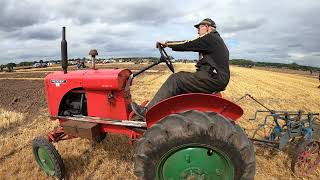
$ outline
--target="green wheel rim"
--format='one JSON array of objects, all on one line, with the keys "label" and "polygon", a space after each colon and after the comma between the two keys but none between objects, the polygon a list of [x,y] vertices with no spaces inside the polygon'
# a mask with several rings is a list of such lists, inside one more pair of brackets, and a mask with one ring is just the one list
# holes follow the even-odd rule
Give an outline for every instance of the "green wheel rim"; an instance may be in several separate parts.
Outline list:
[{"label": "green wheel rim", "polygon": [[232,163],[229,157],[225,153],[220,150],[203,145],[185,145],[180,147],[175,148],[166,153],[160,160],[157,166],[156,177],[157,180],[175,180],[179,179],[206,180],[216,179],[229,180],[234,179],[234,168]]},{"label": "green wheel rim", "polygon": [[48,174],[52,176],[54,176],[55,172],[55,169],[54,164],[51,158],[48,153],[47,149],[43,148],[44,147],[39,147],[36,151],[35,155],[36,159],[37,162],[42,169]]}]

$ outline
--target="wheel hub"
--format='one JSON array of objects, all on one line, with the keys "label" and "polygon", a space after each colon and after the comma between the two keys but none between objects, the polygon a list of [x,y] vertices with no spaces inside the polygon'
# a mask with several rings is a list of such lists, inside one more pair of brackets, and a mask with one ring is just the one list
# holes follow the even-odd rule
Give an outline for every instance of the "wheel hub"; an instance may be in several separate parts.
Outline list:
[{"label": "wheel hub", "polygon": [[185,145],[185,146],[173,149],[164,155],[161,159],[157,169],[157,179],[161,180],[164,179],[179,179],[194,180],[217,179],[234,179],[234,170],[233,165],[231,161],[226,154],[221,151],[214,149],[202,146],[189,146]]},{"label": "wheel hub", "polygon": [[41,147],[37,150],[37,155],[40,161],[40,163],[39,164],[42,169],[46,172],[51,175],[54,175],[54,166],[52,161],[46,149]]}]

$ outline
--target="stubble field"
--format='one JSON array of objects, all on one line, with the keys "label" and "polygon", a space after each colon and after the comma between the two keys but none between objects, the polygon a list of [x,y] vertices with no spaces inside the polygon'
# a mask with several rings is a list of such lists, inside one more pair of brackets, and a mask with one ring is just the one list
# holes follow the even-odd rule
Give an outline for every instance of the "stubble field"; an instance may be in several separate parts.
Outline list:
[{"label": "stubble field", "polygon": [[[58,124],[49,122],[44,90],[43,79],[46,74],[60,68],[46,68],[37,70],[17,71],[13,73],[0,73],[0,179],[48,179],[45,173],[40,170],[33,157],[31,146],[32,139],[37,136],[43,136]],[[231,80],[223,95],[228,100],[235,101],[246,93],[250,94],[272,109],[287,110],[301,110],[316,112],[320,112],[320,95],[319,82],[317,78],[293,73],[272,72],[265,70],[244,68],[231,66]],[[95,144],[85,139],[77,139],[59,142],[56,146],[64,161],[68,179],[135,179],[133,172],[133,147],[127,143],[127,137],[116,135],[110,135],[100,144]],[[294,149],[292,145],[283,152],[261,147],[255,145],[257,165],[256,179],[299,179],[290,171],[291,153]],[[153,68],[154,71],[147,72],[136,78],[131,89],[134,100],[139,103],[151,98],[170,74],[165,65],[162,64]],[[239,121],[240,125],[250,134],[252,128],[259,124],[248,120],[260,106],[250,100],[244,100],[237,103],[244,109],[245,113]],[[147,65],[121,64],[109,64],[100,66],[102,68],[127,68],[137,70]],[[195,71],[194,64],[174,64],[176,71]],[[316,175],[307,179],[320,179],[320,169],[318,168]]]}]

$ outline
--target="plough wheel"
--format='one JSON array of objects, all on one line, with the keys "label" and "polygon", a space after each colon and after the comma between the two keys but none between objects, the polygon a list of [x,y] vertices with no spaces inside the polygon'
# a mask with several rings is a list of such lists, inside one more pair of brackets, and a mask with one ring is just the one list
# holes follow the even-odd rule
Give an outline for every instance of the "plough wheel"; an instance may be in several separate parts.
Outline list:
[{"label": "plough wheel", "polygon": [[32,142],[32,147],[34,156],[37,163],[43,171],[45,171],[49,176],[53,176],[58,178],[61,179],[64,177],[64,171],[65,171],[63,162],[61,157],[58,152],[52,144],[46,138],[42,137],[36,137]]},{"label": "plough wheel", "polygon": [[303,140],[305,139],[301,139],[297,145],[298,147],[296,152],[291,163],[291,168],[292,170],[297,176],[301,177],[305,177],[309,175],[312,175],[317,169],[319,165],[320,161],[320,142],[315,140],[307,141]]}]

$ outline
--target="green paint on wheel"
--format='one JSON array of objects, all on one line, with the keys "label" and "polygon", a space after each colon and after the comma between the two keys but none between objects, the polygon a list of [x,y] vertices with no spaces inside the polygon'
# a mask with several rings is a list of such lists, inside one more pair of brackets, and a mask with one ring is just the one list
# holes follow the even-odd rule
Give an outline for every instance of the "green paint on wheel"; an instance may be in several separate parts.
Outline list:
[{"label": "green paint on wheel", "polygon": [[52,176],[54,176],[55,172],[55,169],[54,164],[51,158],[48,153],[48,152],[45,148],[39,147],[37,150],[36,156],[36,160],[37,162],[43,170],[47,173]]},{"label": "green paint on wheel", "polygon": [[170,151],[163,156],[159,162],[156,175],[158,180],[165,180],[188,179],[197,180],[220,179],[228,180],[234,179],[234,169],[233,165],[231,161],[226,154],[221,151],[216,149],[212,149],[204,146],[184,146],[182,147],[176,148]]}]

